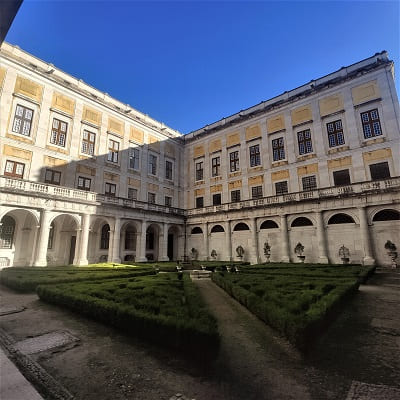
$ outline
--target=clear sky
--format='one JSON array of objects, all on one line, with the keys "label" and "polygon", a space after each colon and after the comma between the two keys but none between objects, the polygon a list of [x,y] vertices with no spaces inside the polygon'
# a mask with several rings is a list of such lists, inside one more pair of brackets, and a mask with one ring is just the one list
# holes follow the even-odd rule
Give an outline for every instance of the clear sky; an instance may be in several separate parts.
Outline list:
[{"label": "clear sky", "polygon": [[24,1],[8,34],[6,40],[101,90],[183,133],[187,133],[327,74],[384,50],[388,51],[400,75],[399,42],[399,2],[369,1],[307,1],[222,2],[206,1],[202,2],[182,1],[178,2],[96,1]]}]

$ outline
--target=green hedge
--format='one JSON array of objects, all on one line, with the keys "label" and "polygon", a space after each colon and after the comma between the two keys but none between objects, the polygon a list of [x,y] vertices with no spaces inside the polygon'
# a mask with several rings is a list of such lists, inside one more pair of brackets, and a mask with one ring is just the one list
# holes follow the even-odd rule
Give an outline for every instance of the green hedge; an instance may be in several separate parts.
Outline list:
[{"label": "green hedge", "polygon": [[49,284],[73,282],[92,280],[101,280],[122,277],[130,277],[155,274],[153,267],[121,268],[93,267],[12,267],[6,268],[0,271],[0,283],[12,289],[22,292],[30,292],[34,291],[38,285],[45,284]]},{"label": "green hedge", "polygon": [[216,273],[212,275],[212,280],[229,294],[262,320],[282,334],[292,343],[301,350],[306,351],[326,328],[347,300],[351,296],[358,290],[359,282],[356,278],[349,277],[330,279],[315,277],[292,276],[261,274],[250,274]]},{"label": "green hedge", "polygon": [[55,304],[63,306],[99,321],[116,327],[148,341],[183,351],[183,353],[192,355],[206,362],[216,356],[219,346],[219,337],[216,320],[210,314],[201,299],[198,290],[188,277],[184,276],[179,279],[178,274],[161,274],[161,275],[104,281],[100,282],[85,282],[73,284],[47,285],[42,285],[37,288],[37,293],[42,300]]}]

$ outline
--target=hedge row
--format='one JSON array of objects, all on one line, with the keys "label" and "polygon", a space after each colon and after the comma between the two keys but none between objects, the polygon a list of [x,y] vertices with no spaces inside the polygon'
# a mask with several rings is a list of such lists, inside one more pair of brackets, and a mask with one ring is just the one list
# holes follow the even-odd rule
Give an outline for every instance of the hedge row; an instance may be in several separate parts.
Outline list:
[{"label": "hedge row", "polygon": [[42,300],[65,307],[101,322],[114,326],[145,340],[168,347],[176,349],[196,357],[199,361],[208,361],[216,356],[219,346],[219,337],[216,320],[210,315],[201,299],[197,289],[187,276],[183,276],[182,280],[178,280],[178,274],[164,274],[154,276],[108,281],[93,283],[85,282],[76,284],[60,285],[42,285],[37,287],[37,293]]},{"label": "hedge row", "polygon": [[[315,340],[326,328],[347,300],[358,290],[359,282],[355,279],[344,279],[328,280],[319,278],[315,279],[297,277],[278,277],[256,274],[238,274],[216,273],[212,275],[212,280],[229,294],[262,320],[282,334],[292,343],[302,351],[307,351],[312,345]],[[242,282],[245,278],[246,283]]]},{"label": "hedge row", "polygon": [[109,279],[112,278],[141,276],[155,274],[154,268],[150,267],[126,268],[109,268],[103,267],[99,268],[91,267],[61,267],[13,267],[0,270],[0,283],[12,289],[22,292],[33,292],[38,285],[47,284],[63,283]]}]

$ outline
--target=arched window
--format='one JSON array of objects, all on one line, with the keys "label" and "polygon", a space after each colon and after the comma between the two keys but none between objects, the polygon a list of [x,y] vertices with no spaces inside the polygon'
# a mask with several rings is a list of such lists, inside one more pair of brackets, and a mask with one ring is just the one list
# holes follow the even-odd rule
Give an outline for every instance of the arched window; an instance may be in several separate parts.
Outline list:
[{"label": "arched window", "polygon": [[328,225],[331,224],[340,224],[351,223],[355,223],[355,222],[352,217],[346,214],[340,213],[339,213],[330,217],[329,222],[328,220]]},{"label": "arched window", "polygon": [[203,232],[201,228],[199,227],[195,227],[191,230],[191,234],[202,234]]},{"label": "arched window", "polygon": [[311,220],[305,217],[298,217],[292,222],[291,227],[298,227],[309,226],[313,226]]},{"label": "arched window", "polygon": [[260,229],[270,229],[279,228],[279,227],[275,221],[270,220],[266,220],[261,224]]},{"label": "arched window", "polygon": [[108,249],[109,247],[110,229],[109,225],[108,224],[104,224],[101,230],[101,234],[100,249]]},{"label": "arched window", "polygon": [[233,230],[236,231],[242,231],[249,230],[249,228],[247,224],[241,222],[241,223],[236,224]]},{"label": "arched window", "polygon": [[212,227],[211,232],[211,233],[224,232],[224,228],[220,225],[216,225]]},{"label": "arched window", "polygon": [[15,229],[15,221],[12,217],[8,216],[6,216],[2,218],[0,226],[0,248],[5,249],[11,249],[12,247]]},{"label": "arched window", "polygon": [[52,249],[53,248],[54,240],[54,236],[55,226],[53,221],[50,226],[48,242],[48,249]]},{"label": "arched window", "polygon": [[384,209],[386,210],[382,210],[375,214],[375,215],[373,218],[373,222],[380,221],[400,220],[400,212],[396,211],[398,210]]}]

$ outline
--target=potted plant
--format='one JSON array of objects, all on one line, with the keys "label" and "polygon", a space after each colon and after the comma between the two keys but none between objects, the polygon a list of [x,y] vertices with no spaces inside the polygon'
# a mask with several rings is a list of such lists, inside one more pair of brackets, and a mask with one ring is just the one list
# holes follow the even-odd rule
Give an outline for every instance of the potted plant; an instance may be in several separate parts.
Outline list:
[{"label": "potted plant", "polygon": [[303,255],[304,250],[304,246],[299,242],[298,242],[294,250],[297,255],[297,256],[301,263],[304,263],[305,259],[305,255]]}]

